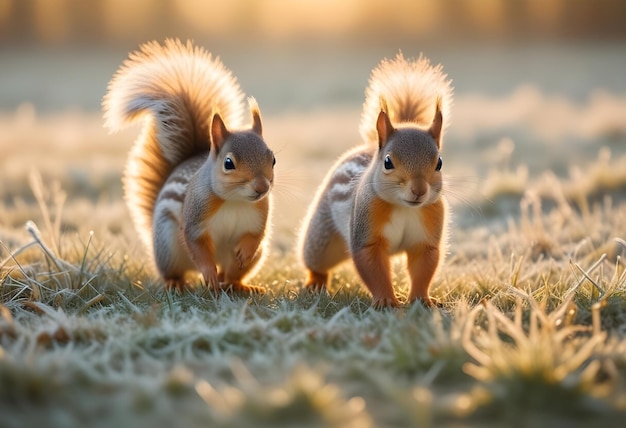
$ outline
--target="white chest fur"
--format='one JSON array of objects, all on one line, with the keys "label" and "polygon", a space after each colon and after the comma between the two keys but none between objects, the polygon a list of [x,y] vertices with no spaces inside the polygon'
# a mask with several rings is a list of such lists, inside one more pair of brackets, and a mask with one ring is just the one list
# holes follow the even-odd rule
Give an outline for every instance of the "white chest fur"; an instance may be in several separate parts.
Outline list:
[{"label": "white chest fur", "polygon": [[422,219],[422,214],[419,209],[406,207],[398,207],[393,209],[389,221],[383,228],[383,235],[389,244],[390,252],[394,253],[408,249],[416,244],[427,240],[427,233],[424,227]]},{"label": "white chest fur", "polygon": [[262,216],[258,209],[252,204],[244,202],[238,202],[226,201],[213,216],[206,221],[206,227],[213,241],[217,251],[226,246],[231,247],[237,243],[242,235],[248,233],[258,233],[263,230],[264,226]]}]

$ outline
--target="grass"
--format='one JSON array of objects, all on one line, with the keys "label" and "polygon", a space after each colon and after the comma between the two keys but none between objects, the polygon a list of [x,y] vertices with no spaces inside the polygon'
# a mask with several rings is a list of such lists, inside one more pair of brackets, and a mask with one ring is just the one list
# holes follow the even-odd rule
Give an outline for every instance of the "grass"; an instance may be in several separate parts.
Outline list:
[{"label": "grass", "polygon": [[[59,249],[67,237],[59,234],[58,221],[46,206],[39,187],[38,193],[45,217],[45,233],[29,222],[30,242],[12,251],[2,263],[0,342],[0,403],[5,426],[32,425],[46,421],[50,426],[109,425],[113,423],[166,426],[170,424],[228,426],[438,426],[463,422],[472,426],[522,424],[585,425],[593,420],[615,425],[623,418],[626,404],[624,377],[626,341],[623,337],[626,273],[621,257],[624,247],[610,258],[602,251],[606,238],[623,227],[615,213],[624,207],[596,207],[586,216],[570,214],[570,229],[589,225],[587,242],[564,243],[550,213],[540,218],[522,218],[500,242],[491,242],[482,259],[453,257],[433,289],[445,308],[433,312],[417,304],[394,311],[375,311],[348,266],[337,272],[332,296],[310,294],[301,289],[302,277],[294,259],[272,257],[257,280],[269,287],[268,295],[259,297],[215,296],[203,288],[180,295],[163,291],[154,276],[127,255],[110,254],[93,233],[73,239],[71,248]],[[555,241],[545,247],[574,248],[573,258],[536,254],[532,248],[506,258],[509,251],[549,237]],[[407,285],[398,261],[399,287]]]},{"label": "grass", "polygon": [[[304,272],[293,252],[293,234],[303,211],[297,189],[309,196],[319,180],[297,175],[293,163],[323,173],[337,153],[321,149],[316,139],[304,140],[299,148],[285,146],[277,155],[287,184],[277,187],[273,252],[254,281],[267,287],[267,295],[252,297],[217,295],[201,288],[179,294],[163,290],[131,228],[121,200],[119,176],[130,136],[112,140],[103,165],[96,167],[87,150],[65,160],[70,151],[51,155],[31,175],[15,168],[2,176],[12,178],[1,196],[0,217],[0,426],[198,426],[236,427],[322,426],[337,427],[400,426],[621,426],[626,415],[626,236],[624,159],[618,143],[612,143],[613,155],[606,149],[568,174],[536,173],[526,168],[525,152],[507,142],[495,143],[501,154],[485,172],[483,194],[469,192],[470,205],[454,195],[466,192],[464,179],[451,177],[454,217],[450,229],[450,253],[431,290],[444,307],[429,311],[418,303],[395,310],[376,310],[349,264],[334,272],[330,296],[303,291]],[[78,120],[86,130],[75,130],[70,119],[58,120],[42,133],[85,136],[103,145],[107,141],[89,120]],[[397,291],[406,297],[407,280],[402,259],[394,261],[393,268]],[[350,113],[322,118],[335,136]],[[453,137],[446,163],[453,163],[455,145]],[[583,144],[574,151],[586,153],[590,148]],[[292,130],[284,126],[287,140]]]}]

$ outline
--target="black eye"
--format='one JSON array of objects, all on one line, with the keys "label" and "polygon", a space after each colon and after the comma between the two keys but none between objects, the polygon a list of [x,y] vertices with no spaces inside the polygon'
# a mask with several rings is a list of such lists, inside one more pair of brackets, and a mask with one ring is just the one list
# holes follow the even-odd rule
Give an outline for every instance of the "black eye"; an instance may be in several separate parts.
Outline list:
[{"label": "black eye", "polygon": [[436,171],[440,171],[442,167],[442,159],[443,158],[439,157],[436,167]]},{"label": "black eye", "polygon": [[394,165],[389,155],[386,155],[384,161],[384,167],[387,171],[388,170],[394,169]]},{"label": "black eye", "polygon": [[233,170],[235,169],[235,165],[233,161],[230,157],[226,157],[224,161],[224,169],[227,170]]},{"label": "black eye", "polygon": [[275,166],[276,162],[276,159],[273,155],[272,166]]}]

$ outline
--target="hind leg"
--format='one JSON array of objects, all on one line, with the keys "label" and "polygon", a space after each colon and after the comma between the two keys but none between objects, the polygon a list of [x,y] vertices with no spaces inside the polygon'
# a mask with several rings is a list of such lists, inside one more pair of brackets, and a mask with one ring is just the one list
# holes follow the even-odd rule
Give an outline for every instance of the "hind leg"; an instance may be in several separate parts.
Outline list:
[{"label": "hind leg", "polygon": [[159,231],[155,234],[153,242],[155,263],[161,275],[165,281],[165,287],[169,289],[175,289],[181,291],[189,286],[185,280],[185,276],[188,271],[195,270],[195,266],[193,262],[190,258],[187,250],[183,243],[178,223],[176,217],[164,210],[155,212],[154,224],[154,229]]},{"label": "hind leg", "polygon": [[334,267],[349,257],[349,252],[346,244],[343,238],[334,226],[330,211],[325,204],[320,204],[311,219],[303,237],[301,250],[303,261],[307,270],[306,288],[317,292],[324,291],[329,283],[329,271]]}]

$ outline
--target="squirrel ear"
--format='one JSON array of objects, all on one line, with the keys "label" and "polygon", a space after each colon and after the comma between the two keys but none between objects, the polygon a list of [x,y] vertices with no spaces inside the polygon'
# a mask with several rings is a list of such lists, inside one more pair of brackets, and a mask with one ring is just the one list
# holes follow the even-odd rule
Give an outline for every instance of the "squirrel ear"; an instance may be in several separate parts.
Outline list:
[{"label": "squirrel ear", "polygon": [[226,139],[229,137],[230,133],[226,127],[219,113],[215,113],[212,120],[211,129],[211,139],[212,145],[216,152],[217,153],[223,145]]},{"label": "squirrel ear", "polygon": [[432,123],[428,131],[433,138],[436,142],[438,147],[440,147],[440,142],[442,130],[443,123],[443,119],[441,109],[441,101],[442,100],[438,99],[436,105],[436,110],[434,118]]},{"label": "squirrel ear", "polygon": [[382,109],[378,116],[376,127],[377,129],[379,140],[379,148],[384,147],[390,137],[395,131],[386,112]]},{"label": "squirrel ear", "polygon": [[252,116],[252,131],[262,137],[262,124],[260,110],[256,101],[252,96],[248,99],[250,111]]}]

